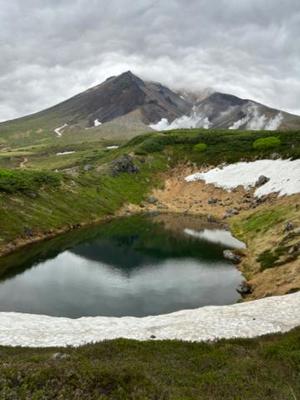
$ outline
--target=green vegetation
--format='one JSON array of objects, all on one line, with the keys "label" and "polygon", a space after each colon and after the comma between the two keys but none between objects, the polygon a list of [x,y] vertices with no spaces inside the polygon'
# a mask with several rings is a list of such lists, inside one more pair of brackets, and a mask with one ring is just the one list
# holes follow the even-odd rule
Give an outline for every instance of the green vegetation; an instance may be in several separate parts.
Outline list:
[{"label": "green vegetation", "polygon": [[43,186],[54,188],[58,188],[60,184],[61,180],[61,175],[59,174],[46,171],[34,171],[16,170],[0,169],[0,191],[10,193],[22,192],[26,193],[31,192],[35,192]]},{"label": "green vegetation", "polygon": [[[237,399],[244,400],[285,400],[300,398],[300,328],[283,335],[276,335],[250,340],[224,340],[214,343],[188,343],[173,341],[140,342],[125,340],[109,341],[77,348],[49,349],[0,348],[0,398],[5,399],[62,399],[66,400],[117,399],[124,400],[128,399],[145,400],[149,399],[178,400],[227,400]],[[55,357],[55,353],[61,354]]]},{"label": "green vegetation", "polygon": [[276,263],[276,261],[278,261],[280,254],[277,254],[275,251],[273,254],[272,250],[266,250],[260,254],[257,258],[257,261],[260,262],[261,266],[261,271],[263,271],[266,269],[275,267]]},{"label": "green vegetation", "polygon": [[277,147],[281,145],[281,141],[278,137],[271,136],[264,138],[260,138],[256,140],[255,141],[253,144],[253,148],[257,150],[266,150]]},{"label": "green vegetation", "polygon": [[288,207],[280,207],[276,206],[268,209],[259,210],[259,211],[250,212],[248,216],[244,217],[242,221],[240,221],[240,218],[235,218],[232,223],[233,228],[236,233],[243,237],[246,235],[249,237],[255,237],[259,233],[265,233],[276,225],[284,222],[293,211]]},{"label": "green vegetation", "polygon": [[[32,229],[34,236],[45,235],[49,231],[82,223],[91,222],[112,214],[127,202],[140,204],[152,187],[160,185],[159,173],[179,163],[190,162],[200,165],[214,165],[224,162],[234,162],[242,159],[249,160],[269,156],[273,149],[259,150],[252,148],[255,140],[269,137],[269,132],[211,131],[200,129],[178,130],[161,133],[150,133],[136,137],[116,150],[107,151],[106,146],[114,143],[105,141],[67,144],[63,142],[49,145],[41,144],[0,151],[0,163],[4,168],[0,170],[0,219],[1,223],[0,246],[19,238],[24,238],[24,230]],[[263,215],[254,214],[239,227],[240,230],[253,234],[268,228],[272,221],[285,220],[287,211],[273,210]],[[296,132],[277,132],[276,136],[280,138],[281,145],[275,151],[282,157],[300,157],[300,134]],[[124,154],[133,154],[134,162],[141,168],[138,174],[122,174],[116,177],[111,176],[109,170],[111,162]],[[70,151],[75,153],[60,156],[56,153]],[[195,151],[194,148],[200,145],[201,150],[206,145],[205,151]],[[61,173],[51,172],[57,170]]]},{"label": "green vegetation", "polygon": [[[202,129],[194,129],[186,130],[182,129],[160,133],[153,133],[137,137],[123,147],[134,148],[136,154],[150,154],[162,152],[172,158],[173,165],[179,162],[188,161],[199,164],[207,164],[216,165],[223,162],[237,162],[243,159],[248,160],[252,160],[258,157],[270,157],[274,151],[274,147],[254,148],[253,143],[261,139],[265,140],[270,138],[270,133],[265,131],[235,131],[231,130],[217,131],[213,131]],[[276,132],[277,137],[275,142],[280,142],[276,148],[276,153],[284,158],[300,158],[300,136],[299,132]],[[202,143],[207,145],[206,151],[193,151],[195,145]]]},{"label": "green vegetation", "polygon": [[204,143],[199,143],[195,145],[194,144],[193,149],[194,151],[201,152],[205,151],[207,149],[207,145]]},{"label": "green vegetation", "polygon": [[[19,238],[26,238],[26,231],[31,230],[34,236],[46,235],[54,229],[59,229],[83,223],[88,223],[112,214],[127,202],[139,204],[152,186],[161,184],[155,175],[166,168],[166,163],[164,157],[156,157],[143,163],[137,157],[135,161],[141,171],[137,174],[124,173],[114,177],[110,174],[109,167],[111,160],[116,156],[109,153],[98,171],[96,167],[97,163],[102,161],[102,157],[97,162],[97,157],[93,160],[92,169],[85,173],[83,166],[79,165],[74,175],[63,175],[51,172],[24,170],[11,170],[11,175],[20,177],[16,184],[14,179],[3,179],[3,186],[7,191],[0,193],[0,218],[1,224],[0,243],[4,244]],[[56,179],[61,179],[61,185],[57,188]],[[7,192],[14,190],[14,196]],[[54,175],[54,181],[51,180]]]}]

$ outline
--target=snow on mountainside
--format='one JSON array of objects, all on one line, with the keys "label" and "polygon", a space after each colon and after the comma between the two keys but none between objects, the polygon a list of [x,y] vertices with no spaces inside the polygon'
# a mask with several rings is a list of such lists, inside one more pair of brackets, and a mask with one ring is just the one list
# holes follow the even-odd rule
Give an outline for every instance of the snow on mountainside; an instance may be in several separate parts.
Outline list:
[{"label": "snow on mountainside", "polygon": [[68,135],[92,135],[97,132],[98,137],[126,139],[151,130],[164,130],[182,128],[228,129],[261,130],[284,130],[300,128],[300,116],[292,115],[282,111],[273,109],[253,101],[227,94],[214,92],[210,89],[199,91],[173,91],[159,83],[145,81],[128,71],[120,75],[111,77],[102,83],[50,108],[32,115],[14,120],[0,123],[0,137],[18,136],[22,138],[30,132],[32,142],[39,140],[50,133],[58,138]]},{"label": "snow on mountainside", "polygon": [[263,105],[250,100],[244,100],[231,95],[220,93],[214,93],[195,103],[190,114],[182,116],[170,122],[165,118],[161,119],[158,123],[149,125],[153,130],[164,130],[186,128],[225,129],[264,130],[276,130],[284,127],[291,118],[298,118],[300,122],[300,117],[295,117],[283,112],[269,108]]}]

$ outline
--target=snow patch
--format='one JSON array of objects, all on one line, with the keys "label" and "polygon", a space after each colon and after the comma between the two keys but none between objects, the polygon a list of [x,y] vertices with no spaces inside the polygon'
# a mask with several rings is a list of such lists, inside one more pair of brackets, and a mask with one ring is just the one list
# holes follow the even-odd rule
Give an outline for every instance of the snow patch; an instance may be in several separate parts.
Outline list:
[{"label": "snow patch", "polygon": [[233,237],[230,232],[223,229],[205,229],[201,231],[197,231],[192,229],[184,229],[184,233],[190,236],[200,239],[215,243],[232,248],[241,249],[246,248],[246,244]]},{"label": "snow patch", "polygon": [[185,115],[174,120],[173,122],[169,123],[168,119],[162,118],[158,123],[148,125],[153,129],[158,131],[162,131],[176,129],[202,128],[209,129],[211,124],[208,118],[204,114],[200,113],[194,108],[190,116]]},{"label": "snow patch", "polygon": [[116,145],[111,145],[113,146],[107,146],[106,149],[108,150],[112,150],[117,149],[120,147]]},{"label": "snow patch", "polygon": [[213,184],[217,187],[220,187],[230,191],[240,185],[246,188],[253,187],[261,174],[267,177],[271,180],[255,190],[255,196],[259,197],[273,193],[278,193],[279,196],[300,193],[300,160],[270,160],[259,160],[252,162],[241,162],[229,165],[222,168],[215,168],[203,173],[197,173],[184,178],[188,182],[203,180],[207,183]]},{"label": "snow patch", "polygon": [[67,123],[62,126],[55,129],[54,128],[54,132],[58,135],[56,136],[61,137],[63,132],[62,132],[68,125]]},{"label": "snow patch", "polygon": [[102,121],[101,123],[97,118],[95,121],[94,119],[94,127],[98,127],[98,126],[102,125]]},{"label": "snow patch", "polygon": [[249,338],[272,333],[286,332],[300,325],[300,292],[288,295],[275,297],[270,297],[259,300],[227,306],[212,306],[204,307],[193,310],[185,310],[166,315],[152,316],[140,318],[132,317],[117,318],[113,317],[88,317],[77,319],[59,318],[47,316],[4,312],[0,313],[0,346],[27,346],[31,347],[76,346],[106,340],[121,338],[144,340],[149,340],[152,334],[159,340],[209,341],[224,338]]},{"label": "snow patch", "polygon": [[56,153],[56,156],[60,156],[73,154],[76,152],[74,151],[67,151],[63,152],[60,152]]}]

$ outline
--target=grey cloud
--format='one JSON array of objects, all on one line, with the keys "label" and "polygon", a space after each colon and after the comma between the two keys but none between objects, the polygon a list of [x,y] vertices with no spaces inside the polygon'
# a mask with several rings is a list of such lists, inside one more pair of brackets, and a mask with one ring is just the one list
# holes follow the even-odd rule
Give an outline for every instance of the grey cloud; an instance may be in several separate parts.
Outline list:
[{"label": "grey cloud", "polygon": [[45,108],[100,82],[107,77],[129,69],[145,78],[159,81],[175,88],[200,89],[207,86],[260,101],[272,106],[300,114],[299,98],[300,94],[300,43],[298,39],[300,32],[300,0],[205,0],[142,0],[135,2],[128,0],[39,0],[0,0],[0,121],[12,118]]}]

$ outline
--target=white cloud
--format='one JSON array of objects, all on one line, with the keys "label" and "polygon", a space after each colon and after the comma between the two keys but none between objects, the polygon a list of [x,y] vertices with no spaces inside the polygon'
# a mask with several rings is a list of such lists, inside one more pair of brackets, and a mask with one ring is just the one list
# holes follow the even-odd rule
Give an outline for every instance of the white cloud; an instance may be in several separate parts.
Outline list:
[{"label": "white cloud", "polygon": [[300,4],[298,0],[286,0],[283,8],[281,0],[250,0],[246,1],[228,0],[213,1],[203,0],[191,0],[187,3],[171,0],[166,1],[142,0],[137,3],[127,0],[78,0],[74,2],[70,0],[13,0],[9,2],[0,0],[0,28],[1,48],[0,71],[0,120],[16,117],[45,108],[100,82],[107,77],[129,69],[145,78],[159,81],[175,88],[199,89],[211,87],[219,91],[253,99],[276,108],[299,113],[300,81],[299,74],[300,42],[294,39],[300,34]]}]

